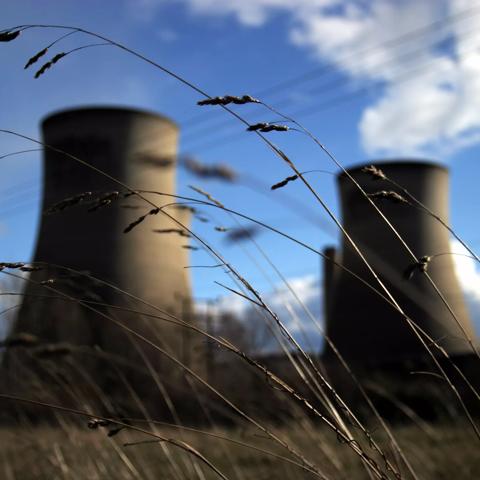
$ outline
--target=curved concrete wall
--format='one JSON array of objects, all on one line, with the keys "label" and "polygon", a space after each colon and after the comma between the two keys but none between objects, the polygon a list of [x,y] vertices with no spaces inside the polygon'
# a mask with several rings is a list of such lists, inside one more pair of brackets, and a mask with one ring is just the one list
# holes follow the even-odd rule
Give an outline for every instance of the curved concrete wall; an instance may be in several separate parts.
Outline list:
[{"label": "curved concrete wall", "polygon": [[[153,233],[153,229],[180,228],[161,214],[150,216],[128,234],[122,233],[125,227],[152,208],[139,198],[132,196],[125,199],[116,200],[104,208],[89,213],[87,206],[81,204],[54,214],[42,216],[34,260],[86,271],[164,310],[191,319],[191,297],[188,270],[183,268],[189,264],[187,245],[189,239],[176,233]],[[45,119],[42,125],[44,142],[84,160],[135,189],[151,190],[175,194],[175,158],[177,147],[178,127],[168,119],[148,112],[119,108],[85,108],[57,113]],[[15,332],[30,332],[49,342],[65,342],[84,345],[98,345],[105,350],[126,356],[132,348],[124,333],[100,317],[75,304],[59,300],[40,300],[32,295],[49,293],[43,289],[29,284],[26,297],[15,327]],[[88,191],[100,194],[123,189],[112,181],[60,153],[46,149],[44,155],[44,183],[43,210],[64,199]],[[157,313],[153,309],[54,267],[31,274],[34,281],[54,278],[54,287],[78,297],[95,299],[143,311]],[[185,343],[185,332],[159,320],[145,318],[110,309],[111,314],[154,341],[162,343],[178,356],[188,356],[189,347]],[[167,211],[188,226],[189,211],[169,206]],[[172,198],[148,195],[158,205],[174,202]]]},{"label": "curved concrete wall", "polygon": [[[410,257],[391,231],[347,177],[342,173],[338,178],[343,224],[405,312],[434,339],[451,353],[466,352],[469,348],[460,329],[423,274],[416,272],[409,280],[405,278],[405,272],[412,263]],[[424,355],[425,351],[400,315],[371,291],[342,270],[332,267],[325,270],[331,278],[325,279],[329,292],[327,315],[327,333],[342,354],[351,361],[362,363],[396,360]],[[450,252],[449,233],[438,221],[418,208],[388,200],[376,200],[377,204],[418,258],[422,256]],[[405,188],[432,211],[448,222],[448,172],[446,168],[430,163],[401,161],[375,164],[390,178]],[[452,255],[443,255],[432,260],[428,267],[428,272],[456,314],[463,326],[470,336],[474,335],[455,272]],[[336,259],[378,288],[376,282],[344,238]],[[368,194],[383,190],[397,190],[386,182],[374,179],[359,167],[348,170]]]}]

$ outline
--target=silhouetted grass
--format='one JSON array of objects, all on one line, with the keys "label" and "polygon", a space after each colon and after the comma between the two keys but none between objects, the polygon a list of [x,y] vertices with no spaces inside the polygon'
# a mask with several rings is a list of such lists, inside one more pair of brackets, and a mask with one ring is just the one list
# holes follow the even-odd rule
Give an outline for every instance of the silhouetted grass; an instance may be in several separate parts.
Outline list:
[{"label": "silhouetted grass", "polygon": [[[156,233],[174,233],[194,240],[230,277],[238,287],[227,289],[249,302],[258,313],[287,360],[288,369],[278,372],[254,352],[246,352],[227,336],[162,309],[87,273],[76,272],[63,266],[1,263],[0,272],[21,280],[16,270],[29,273],[45,267],[70,272],[115,294],[131,303],[111,303],[60,288],[62,279],[53,276],[37,282],[34,275],[24,282],[44,287],[45,297],[80,306],[126,336],[141,361],[130,362],[94,348],[80,348],[60,342],[43,344],[21,335],[6,340],[2,346],[26,359],[22,379],[30,398],[7,391],[0,392],[0,399],[12,406],[17,425],[0,433],[5,445],[3,471],[6,478],[157,478],[259,478],[332,478],[426,479],[473,478],[480,469],[478,450],[479,431],[472,411],[478,411],[478,392],[436,341],[428,336],[406,313],[334,213],[289,156],[279,149],[265,134],[282,135],[293,129],[308,136],[347,177],[372,206],[372,215],[379,215],[412,259],[407,276],[424,274],[459,326],[459,320],[429,276],[428,264],[439,252],[417,258],[375,202],[380,199],[423,208],[448,228],[447,224],[374,166],[364,170],[380,182],[389,182],[403,193],[383,189],[369,195],[316,137],[295,120],[250,95],[211,97],[192,83],[145,56],[99,34],[81,28],[49,25],[27,25],[0,31],[0,42],[13,42],[23,31],[41,27],[68,32],[28,59],[25,68],[30,67],[66,36],[76,33],[103,41],[56,54],[35,73],[37,79],[64,57],[87,48],[105,45],[116,47],[170,75],[205,98],[197,104],[222,108],[232,115],[292,170],[292,174],[270,188],[276,190],[298,180],[312,195],[362,261],[372,278],[366,281],[337,262],[333,262],[389,304],[421,342],[435,372],[414,372],[431,374],[445,386],[442,395],[430,397],[438,409],[445,409],[442,421],[427,423],[398,394],[374,385],[369,389],[357,378],[329,338],[325,337],[352,388],[360,397],[367,414],[337,389],[314,354],[305,350],[263,296],[221,252],[174,216],[168,207],[177,206],[180,201],[204,207],[251,221],[255,227],[215,228],[220,232],[255,243],[252,232],[260,226],[283,236],[309,250],[328,259],[311,246],[248,216],[230,209],[202,188],[191,187],[202,199],[144,191],[115,179],[84,159],[15,132],[3,130],[67,157],[115,183],[119,190],[76,195],[51,206],[45,213],[54,214],[86,206],[89,212],[110,208],[119,200],[132,196],[146,210],[123,229],[124,234],[141,227],[148,216],[163,215],[174,224],[174,228],[152,230]],[[208,378],[208,374],[191,368],[154,330],[143,331],[117,317],[123,313],[138,319],[156,319],[182,332],[192,333],[222,352],[228,359],[218,379]],[[258,103],[294,126],[265,122],[251,124],[229,106]],[[225,166],[205,169],[197,161],[189,161],[184,165],[201,177],[233,181],[237,176]],[[114,404],[119,392],[108,391],[97,382],[90,364],[110,371],[124,396],[122,409]],[[408,427],[390,425],[378,407],[380,395],[411,421]],[[176,426],[157,421],[151,410],[151,395],[157,398]],[[467,404],[451,378],[458,374],[475,396],[473,406]],[[142,372],[153,390],[146,392],[128,376],[131,369]],[[150,351],[167,363],[175,381],[168,383],[169,375],[160,372]],[[204,428],[186,427],[190,415]],[[171,165],[171,159],[153,160],[161,168]],[[141,419],[124,414],[126,410],[140,412]],[[463,332],[474,353],[478,354],[472,340]],[[448,369],[437,358],[438,352],[445,357]],[[185,409],[181,404],[187,398],[194,404]],[[158,203],[165,196],[174,201],[167,204]],[[57,428],[40,425],[47,420]],[[186,243],[183,248],[199,248]],[[452,398],[456,406],[449,409]]]}]

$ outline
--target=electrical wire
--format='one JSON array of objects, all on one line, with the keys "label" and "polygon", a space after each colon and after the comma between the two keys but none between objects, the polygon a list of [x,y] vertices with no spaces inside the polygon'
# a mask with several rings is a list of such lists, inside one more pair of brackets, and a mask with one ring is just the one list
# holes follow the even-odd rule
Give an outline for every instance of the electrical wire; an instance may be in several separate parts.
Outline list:
[{"label": "electrical wire", "polygon": [[[480,3],[475,5],[456,14],[437,20],[417,29],[375,45],[346,54],[338,59],[338,63],[343,63],[353,59],[358,59],[360,65],[364,60],[364,56],[381,49],[392,49],[407,42],[418,39],[429,33],[433,32],[438,33],[437,28],[443,24],[446,28],[460,21],[469,20],[480,13]],[[279,92],[283,92],[306,81],[319,78],[339,70],[337,66],[329,64],[314,69],[256,92],[254,96],[264,99],[272,97]],[[201,113],[181,123],[183,127],[193,127],[205,124],[205,115]],[[416,50],[421,51],[425,47]]]},{"label": "electrical wire", "polygon": [[[288,115],[294,117],[306,117],[319,112],[336,107],[341,104],[362,98],[366,94],[373,90],[371,85],[358,87],[348,94],[341,94],[317,104],[309,106],[303,109],[298,110]],[[210,150],[217,147],[223,146],[228,143],[246,138],[238,133],[238,126],[233,134],[225,135],[221,137],[213,138],[197,144],[182,146],[182,150],[187,151]],[[400,75],[393,76],[389,81],[394,81],[396,85],[419,77],[414,75],[420,70],[424,70],[437,60],[430,61],[407,71],[402,71]],[[478,54],[478,45],[474,45],[469,53]],[[235,127],[229,128],[233,133]],[[348,83],[346,82],[338,82],[337,85],[341,83]],[[256,121],[252,119],[252,124]],[[464,51],[463,54],[468,53]],[[427,71],[423,73],[428,73],[428,69]]]}]

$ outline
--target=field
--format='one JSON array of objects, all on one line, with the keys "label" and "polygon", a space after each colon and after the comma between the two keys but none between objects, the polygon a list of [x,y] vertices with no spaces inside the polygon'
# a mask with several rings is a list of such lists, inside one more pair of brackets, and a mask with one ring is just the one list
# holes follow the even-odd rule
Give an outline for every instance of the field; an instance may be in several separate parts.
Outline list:
[{"label": "field", "polygon": [[[82,34],[115,48],[173,78],[203,98],[198,105],[223,109],[260,140],[290,174],[271,187],[275,191],[297,181],[310,193],[315,204],[334,224],[368,277],[352,272],[336,259],[245,214],[228,208],[207,191],[194,186],[195,198],[131,185],[73,153],[5,129],[0,132],[19,137],[76,166],[68,173],[81,179],[79,171],[109,182],[116,190],[76,192],[49,206],[43,215],[63,219],[59,229],[67,230],[80,219],[93,230],[121,218],[125,209],[135,213],[118,234],[122,239],[152,234],[145,226],[162,217],[172,222],[152,231],[158,234],[174,234],[183,250],[199,245],[216,263],[206,267],[221,267],[235,286],[226,290],[249,304],[259,323],[248,324],[232,316],[217,316],[215,325],[208,313],[194,318],[191,305],[172,287],[188,267],[174,265],[182,274],[168,276],[162,287],[174,305],[154,305],[138,294],[126,291],[85,270],[51,262],[3,262],[0,269],[13,282],[4,289],[4,295],[26,297],[22,314],[42,320],[39,337],[17,330],[2,343],[4,366],[0,394],[2,407],[0,438],[0,475],[6,479],[199,479],[296,479],[467,480],[480,478],[478,386],[476,367],[480,359],[475,343],[433,280],[438,257],[450,257],[449,251],[417,256],[379,206],[384,202],[410,207],[462,242],[450,225],[373,165],[359,172],[388,189],[368,194],[318,138],[294,119],[250,95],[212,97],[190,82],[143,55],[98,33],[64,26],[50,29]],[[245,220],[285,238],[345,273],[398,317],[424,356],[390,366],[385,380],[375,381],[375,371],[367,366],[359,378],[349,364],[349,349],[342,355],[328,336],[324,339],[337,364],[333,371],[305,346],[237,267],[180,219],[179,206],[196,214],[191,204]],[[300,132],[344,174],[344,179],[382,226],[386,226],[409,262],[396,273],[405,282],[419,280],[435,291],[442,309],[450,310],[453,327],[436,336],[422,329],[397,300],[398,292],[378,275],[370,252],[354,239],[294,161],[268,137],[292,130]],[[32,56],[27,65],[35,65],[37,76],[54,75],[56,64],[85,46],[51,57],[45,48]],[[282,122],[249,124],[234,108],[252,103],[260,105]],[[459,368],[445,345],[452,340],[467,346],[468,369]],[[0,32],[0,41],[14,45],[17,38],[37,26],[11,28]],[[190,162],[190,168],[200,176],[229,176],[229,169],[213,169]],[[152,243],[145,239],[123,257],[122,275],[130,274],[128,261]],[[268,259],[247,228],[231,236],[251,243]],[[278,342],[280,354],[272,359],[258,346]],[[158,169],[171,166],[172,158],[155,158]],[[297,297],[298,303],[319,330],[323,328]],[[143,283],[142,271],[132,273],[133,285]],[[98,257],[104,240],[93,237]],[[30,287],[23,292],[17,287],[22,280]],[[89,342],[89,328],[100,334]],[[87,239],[78,234],[78,251]],[[467,246],[469,258],[480,260]],[[56,307],[41,310],[39,302]],[[352,346],[364,340],[353,336]],[[177,216],[169,209],[174,204]],[[144,284],[153,291],[152,282]]]},{"label": "field", "polygon": [[[124,447],[124,443],[141,441],[148,437],[124,431],[109,439],[102,431],[89,431],[87,427],[80,429],[78,425],[65,424],[61,432],[47,428],[18,428],[1,432],[0,437],[3,446],[2,459],[3,467],[2,476],[7,480],[16,478],[45,480],[55,478],[90,479],[116,478],[121,479],[160,478],[165,479],[196,478],[217,478],[212,472],[198,461],[168,446],[153,443]],[[312,479],[317,477],[287,462],[288,456],[254,431],[220,429],[208,430],[206,434],[186,432],[159,427],[159,432],[167,437],[180,438],[194,447],[230,478],[239,480],[250,478],[265,480],[270,478],[295,479]],[[394,428],[394,434],[419,477],[426,480],[475,479],[480,471],[480,461],[475,439],[464,432],[469,428],[459,422],[427,425],[424,432],[414,426]],[[278,434],[285,437],[308,457],[314,459],[328,478],[341,479],[369,479],[369,475],[360,462],[345,445],[340,444],[324,429],[310,426],[303,428],[278,429]],[[237,442],[267,450],[283,458],[274,457],[231,442]],[[199,468],[204,474],[193,473],[192,468]]]}]

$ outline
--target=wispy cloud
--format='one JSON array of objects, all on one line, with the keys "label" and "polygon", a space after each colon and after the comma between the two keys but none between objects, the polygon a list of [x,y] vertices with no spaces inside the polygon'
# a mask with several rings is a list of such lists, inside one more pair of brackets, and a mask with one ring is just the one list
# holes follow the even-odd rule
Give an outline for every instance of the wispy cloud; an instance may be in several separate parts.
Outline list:
[{"label": "wispy cloud", "polygon": [[171,43],[177,40],[178,38],[178,33],[172,29],[164,28],[162,28],[158,30],[156,34],[159,39],[163,42],[167,43]]}]

